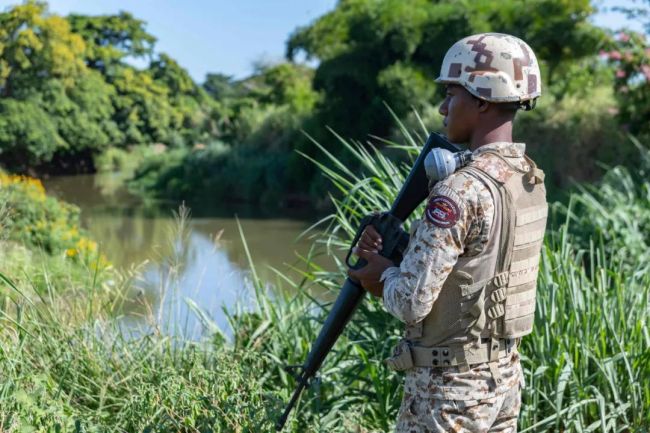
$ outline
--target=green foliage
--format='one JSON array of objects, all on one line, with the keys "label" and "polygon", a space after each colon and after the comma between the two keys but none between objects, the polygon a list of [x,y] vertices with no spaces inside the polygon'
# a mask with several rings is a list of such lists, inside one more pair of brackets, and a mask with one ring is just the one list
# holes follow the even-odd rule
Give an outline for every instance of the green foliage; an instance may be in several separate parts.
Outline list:
[{"label": "green foliage", "polygon": [[13,165],[19,170],[51,159],[56,152],[73,149],[94,148],[115,138],[119,133],[110,120],[112,109],[108,101],[110,91],[96,74],[89,74],[83,61],[84,41],[71,31],[69,23],[61,17],[46,15],[44,3],[28,2],[0,15],[0,56],[0,111],[2,119],[0,127],[0,148],[3,160]]},{"label": "green foliage", "polygon": [[144,31],[145,23],[124,12],[118,15],[91,17],[75,15],[65,18],[47,13],[47,4],[30,1],[0,14],[0,123],[0,160],[17,172],[52,162],[64,161],[74,167],[92,155],[114,146],[125,147],[130,144],[159,142],[180,146],[205,140],[213,131],[212,113],[219,113],[217,104],[193,82],[185,70],[166,54],[155,57],[147,69],[140,71],[125,63],[127,57],[152,57],[155,38]]},{"label": "green foliage", "polygon": [[396,62],[379,73],[378,78],[378,83],[379,87],[386,96],[387,100],[394,101],[391,108],[400,113],[405,113],[414,108],[419,110],[429,101],[434,97],[434,87],[430,78],[426,76],[423,72],[400,62]]},{"label": "green foliage", "polygon": [[614,86],[619,102],[620,111],[619,115],[621,123],[632,133],[638,136],[642,140],[650,140],[650,127],[647,122],[650,117],[650,43],[645,35],[633,32],[621,32],[609,45],[610,51],[602,51],[601,55],[616,69]]},{"label": "green foliage", "polygon": [[[421,0],[397,1],[348,0],[340,2],[335,9],[306,27],[299,28],[288,41],[287,53],[290,59],[303,52],[308,58],[315,57],[321,61],[316,73],[314,84],[317,90],[323,90],[325,98],[319,109],[321,121],[346,135],[350,132],[366,132],[381,136],[386,136],[385,121],[388,116],[383,110],[382,100],[395,108],[398,116],[402,117],[413,106],[420,106],[431,97],[431,91],[417,91],[432,86],[431,82],[437,75],[446,50],[457,40],[469,34],[490,31],[498,31],[519,36],[530,43],[550,74],[568,64],[593,54],[606,35],[586,20],[593,11],[588,0],[576,0],[561,2],[545,0],[523,3],[513,0],[500,2],[497,9],[492,1],[464,2],[428,2]],[[409,94],[399,94],[385,87],[386,75],[393,77],[398,74],[400,86],[415,89]]]},{"label": "green foliage", "polygon": [[2,97],[19,97],[23,92],[38,88],[48,80],[41,77],[63,80],[65,87],[70,87],[83,72],[85,67],[82,56],[85,46],[83,39],[72,32],[68,22],[62,17],[45,15],[46,3],[31,1],[0,14],[0,83]]},{"label": "green foliage", "polygon": [[579,194],[575,194],[571,203],[562,210],[574,228],[572,232],[576,243],[585,250],[589,248],[592,239],[599,244],[604,245],[608,253],[614,256],[619,263],[627,268],[633,267],[638,263],[647,263],[650,259],[650,183],[647,178],[650,173],[650,150],[631,136],[630,140],[636,145],[639,170],[633,172],[627,168],[619,166],[610,169],[596,185],[587,184],[578,186]]},{"label": "green foliage", "polygon": [[231,76],[219,73],[208,73],[202,86],[210,96],[212,96],[215,100],[220,101],[227,98],[232,98],[238,95],[239,90]]},{"label": "green foliage", "polygon": [[252,147],[240,147],[233,149],[223,143],[215,142],[203,148],[190,151],[183,149],[173,150],[147,158],[138,168],[129,184],[129,188],[146,196],[161,197],[196,205],[203,210],[218,209],[222,200],[238,202],[259,203],[273,206],[280,202],[288,187],[283,171],[287,155],[284,151],[269,151],[261,152]]},{"label": "green foliage", "polygon": [[[164,324],[151,322],[151,332],[133,335],[119,330],[111,316],[121,308],[130,275],[123,284],[67,293],[49,284],[47,291],[34,291],[29,280],[13,283],[3,272],[0,277],[7,294],[0,301],[0,336],[3,403],[0,416],[4,430],[57,431],[76,428],[91,431],[251,431],[270,432],[296,382],[283,366],[302,364],[331,306],[322,299],[334,298],[345,275],[345,265],[339,261],[361,217],[374,209],[384,209],[395,196],[408,168],[360,145],[339,138],[341,145],[361,165],[363,174],[357,176],[322,146],[323,159],[314,163],[336,188],[347,193],[335,201],[336,212],[324,219],[328,230],[318,238],[296,280],[279,271],[273,295],[269,291],[269,283],[259,279],[251,255],[247,252],[254,306],[227,309],[231,331],[230,338],[196,305],[191,307],[211,334],[211,339],[193,343],[166,336]],[[550,228],[542,255],[534,333],[523,340],[521,351],[527,385],[520,420],[521,432],[644,431],[650,423],[650,366],[647,313],[650,296],[647,226],[650,160],[647,149],[640,148],[643,171],[634,181],[621,169],[612,170],[600,185],[574,194],[569,207],[554,206],[555,225]],[[289,432],[321,431],[340,432],[391,431],[400,401],[401,378],[381,363],[399,337],[400,323],[388,316],[378,300],[364,301],[318,373],[320,378],[305,391],[285,430]],[[421,136],[407,134],[403,160],[411,161],[418,152]],[[320,254],[330,254],[339,264],[336,272],[326,272],[312,261]],[[315,300],[309,292],[316,286],[332,294]],[[26,293],[33,292],[41,293],[38,305]]]},{"label": "green foliage", "polygon": [[128,179],[132,177],[136,169],[144,160],[156,154],[155,146],[135,146],[129,149],[125,149],[113,147],[106,149],[103,153],[99,154],[95,157],[94,164],[99,174],[118,173]]},{"label": "green foliage", "polygon": [[73,32],[81,36],[85,42],[85,50],[84,57],[88,66],[93,69],[97,69],[105,73],[110,73],[108,69],[112,66],[121,64],[126,57],[140,58],[152,56],[156,38],[146,32],[144,21],[134,18],[130,13],[121,11],[118,15],[90,16],[72,14],[67,17]]},{"label": "green foliage", "polygon": [[575,62],[593,55],[606,39],[606,35],[604,31],[590,23],[587,19],[596,11],[589,0],[571,0],[567,1],[539,0],[524,3],[514,0],[499,2],[499,7],[494,8],[494,3],[488,0],[483,0],[476,2],[472,2],[469,11],[473,27],[479,31],[496,31],[515,35],[526,41],[534,50],[538,58],[545,67],[541,76],[548,83],[555,83],[556,74],[563,74],[566,68]]},{"label": "green foliage", "polygon": [[286,105],[298,114],[308,113],[312,110],[318,99],[318,95],[311,88],[313,73],[312,69],[290,63],[281,63],[274,65],[270,65],[262,68],[252,77],[238,84],[249,89],[249,96],[262,104]]},{"label": "green foliage", "polygon": [[79,261],[96,269],[104,269],[108,264],[105,259],[99,252],[96,243],[88,238],[80,228],[79,211],[77,207],[48,196],[39,180],[22,176],[8,175],[0,172],[0,196],[7,210],[7,218],[2,228],[7,238],[21,243],[29,247],[43,249],[47,254],[64,256],[72,260]]},{"label": "green foliage", "polygon": [[[46,306],[38,308],[24,295],[25,289],[0,274],[13,299],[4,297],[1,340],[4,354],[0,359],[4,379],[0,387],[3,398],[0,417],[4,431],[157,431],[164,432],[181,431],[194,432],[271,431],[274,416],[272,394],[263,391],[259,356],[249,351],[235,352],[221,345],[213,350],[207,345],[179,341],[157,334],[142,338],[129,338],[112,324],[110,314],[119,293],[102,290],[88,293],[69,293],[65,303],[46,295],[39,300]],[[92,318],[94,325],[90,326],[83,318]]]},{"label": "green foliage", "polygon": [[[47,196],[40,181],[32,178],[10,175],[0,172],[0,199],[3,204],[0,210],[0,261],[3,265],[2,270],[11,272],[17,282],[28,286],[35,296],[47,293],[55,286],[59,290],[87,290],[97,283],[111,278],[112,272],[110,264],[94,242],[79,227],[79,208]],[[0,296],[5,296],[8,292],[4,288],[0,288]]]},{"label": "green foliage", "polygon": [[0,140],[3,159],[18,163],[22,161],[31,165],[41,161],[51,159],[56,150],[65,145],[50,117],[38,104],[30,101],[0,100]]},{"label": "green foliage", "polygon": [[291,152],[298,140],[304,139],[298,131],[310,115],[320,96],[311,89],[312,71],[304,67],[288,63],[281,64],[264,66],[253,76],[236,84],[223,77],[214,76],[203,86],[207,91],[221,93],[222,97],[216,116],[226,113],[225,122],[217,123],[218,135],[224,138],[193,149],[181,149],[149,158],[139,167],[129,184],[132,189],[153,197],[164,198],[195,204],[219,203],[223,200],[254,203],[276,206],[293,193],[305,188],[287,173],[287,161],[291,160]]},{"label": "green foliage", "polygon": [[519,113],[515,125],[514,135],[516,140],[527,142],[527,151],[536,162],[547,173],[547,186],[551,195],[555,198],[574,182],[592,182],[600,178],[603,173],[602,163],[615,164],[629,164],[637,158],[638,152],[625,136],[618,124],[614,115],[617,111],[617,103],[611,88],[601,85],[590,89],[587,94],[582,92],[556,99],[551,96],[542,99],[534,111]]},{"label": "green foliage", "polygon": [[179,122],[168,100],[168,91],[162,84],[156,83],[151,75],[146,71],[140,71],[127,67],[121,67],[115,73],[113,84],[116,90],[116,96],[113,102],[116,112],[115,117],[118,123],[125,126],[126,143],[133,144],[139,144],[149,142],[160,142],[166,139],[169,125]]},{"label": "green foliage", "polygon": [[[650,374],[650,361],[648,349],[647,310],[650,299],[650,281],[648,277],[648,201],[650,186],[647,177],[636,177],[620,166],[610,170],[599,185],[582,188],[572,196],[568,206],[557,205],[556,230],[549,232],[540,270],[535,332],[525,339],[522,351],[526,356],[528,386],[524,400],[528,402],[522,413],[524,431],[580,431],[586,427],[605,431],[644,431],[650,424],[648,407],[650,388],[645,378]],[[650,167],[649,150],[639,147],[643,167],[646,172]]]},{"label": "green foliage", "polygon": [[211,74],[204,84],[205,90],[218,99],[219,104],[214,109],[216,117],[218,137],[234,146],[253,146],[263,150],[289,149],[294,146],[290,139],[296,136],[296,132],[300,127],[304,119],[311,115],[314,107],[321,96],[312,89],[313,71],[308,68],[290,63],[281,63],[270,65],[261,65],[251,77],[235,83],[227,77]]}]

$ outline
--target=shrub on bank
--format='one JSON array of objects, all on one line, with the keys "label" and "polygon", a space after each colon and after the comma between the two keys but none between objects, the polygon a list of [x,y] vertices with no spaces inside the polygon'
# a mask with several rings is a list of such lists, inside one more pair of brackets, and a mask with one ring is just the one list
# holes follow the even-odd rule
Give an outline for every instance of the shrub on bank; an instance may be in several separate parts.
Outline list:
[{"label": "shrub on bank", "polygon": [[46,195],[44,187],[39,180],[30,177],[0,173],[0,200],[5,207],[2,229],[4,238],[21,243],[31,248],[39,248],[49,255],[60,255],[77,262],[102,270],[108,266],[107,260],[98,250],[97,244],[86,236],[84,231],[80,228],[79,209],[75,206]]},{"label": "shrub on bank", "polygon": [[136,171],[133,179],[128,182],[129,189],[142,196],[187,203],[200,209],[221,208],[223,202],[241,202],[279,206],[285,196],[287,189],[287,180],[284,172],[285,162],[289,156],[288,151],[263,152],[251,147],[242,146],[235,148],[217,142],[195,150],[176,149],[147,158]]}]

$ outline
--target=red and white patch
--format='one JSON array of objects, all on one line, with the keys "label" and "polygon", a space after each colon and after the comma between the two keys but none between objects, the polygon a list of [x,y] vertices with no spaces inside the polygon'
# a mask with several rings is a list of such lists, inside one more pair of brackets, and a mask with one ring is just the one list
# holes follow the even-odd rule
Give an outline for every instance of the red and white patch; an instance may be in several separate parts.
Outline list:
[{"label": "red and white patch", "polygon": [[460,217],[460,213],[458,205],[453,200],[446,196],[440,195],[433,197],[429,200],[425,213],[427,220],[438,227],[445,228],[453,227]]}]

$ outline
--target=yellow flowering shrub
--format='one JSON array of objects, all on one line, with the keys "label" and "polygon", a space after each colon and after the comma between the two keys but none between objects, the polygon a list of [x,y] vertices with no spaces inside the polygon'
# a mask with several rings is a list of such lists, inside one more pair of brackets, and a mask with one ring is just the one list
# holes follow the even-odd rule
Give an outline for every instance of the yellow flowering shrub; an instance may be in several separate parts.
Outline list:
[{"label": "yellow flowering shrub", "polygon": [[8,209],[8,216],[2,227],[3,237],[18,241],[30,246],[40,247],[51,255],[59,254],[92,267],[101,269],[106,268],[109,264],[105,256],[99,253],[97,244],[86,236],[79,226],[80,220],[80,211],[78,207],[49,196],[48,197],[40,180],[26,176],[0,173],[0,199]]}]

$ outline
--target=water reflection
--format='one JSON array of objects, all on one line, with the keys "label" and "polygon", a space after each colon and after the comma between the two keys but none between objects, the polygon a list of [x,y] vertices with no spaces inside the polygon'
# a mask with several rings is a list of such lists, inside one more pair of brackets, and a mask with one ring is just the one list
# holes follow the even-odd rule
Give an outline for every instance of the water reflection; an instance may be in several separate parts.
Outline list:
[{"label": "water reflection", "polygon": [[[223,310],[223,306],[233,306],[239,302],[248,302],[249,297],[247,272],[233,265],[224,249],[201,234],[190,233],[183,245],[178,245],[178,250],[163,260],[149,263],[143,271],[141,280],[134,283],[134,289],[142,291],[133,297],[136,301],[127,306],[122,324],[128,331],[137,333],[148,332],[154,327],[165,333],[195,339],[201,336],[203,327],[195,312],[191,311],[190,304],[193,303],[223,331],[229,334],[227,321]],[[145,299],[147,305],[153,306],[152,310],[143,307],[144,303],[136,302]]]},{"label": "water reflection", "polygon": [[[250,294],[247,289],[248,262],[233,209],[230,217],[210,217],[200,214],[191,218],[183,242],[179,241],[178,222],[174,220],[171,206],[166,209],[146,207],[132,196],[122,190],[114,188],[110,194],[101,193],[104,180],[90,175],[52,178],[44,182],[47,190],[61,198],[80,207],[82,224],[98,242],[103,252],[118,268],[127,269],[143,263],[140,280],[135,284],[134,301],[126,304],[124,325],[139,332],[148,332],[146,316],[154,318],[157,325],[166,331],[194,338],[200,335],[201,327],[196,315],[192,314],[185,299],[193,300],[222,330],[228,327],[223,307],[232,307],[238,302],[246,303]],[[296,254],[306,255],[312,241],[298,236],[311,224],[308,220],[284,218],[251,218],[250,213],[238,220],[243,232],[258,274],[263,280],[275,281],[276,276],[271,267],[292,275],[289,266],[304,267]],[[137,299],[145,299],[149,305],[157,306],[150,312]],[[221,209],[221,215],[229,213],[228,209]],[[328,266],[327,260],[321,260],[321,265]]]}]

